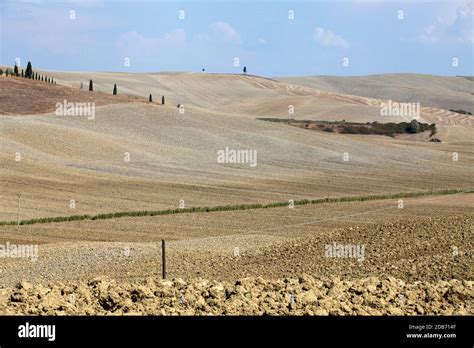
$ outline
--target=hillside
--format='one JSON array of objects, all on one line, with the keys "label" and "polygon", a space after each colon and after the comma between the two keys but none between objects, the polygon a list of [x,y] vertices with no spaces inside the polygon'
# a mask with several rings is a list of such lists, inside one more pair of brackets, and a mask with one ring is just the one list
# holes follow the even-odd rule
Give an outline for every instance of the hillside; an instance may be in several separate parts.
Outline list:
[{"label": "hillside", "polygon": [[97,106],[137,101],[136,99],[124,95],[116,96],[104,93],[91,93],[84,89],[82,90],[35,80],[31,80],[19,77],[7,77],[4,75],[0,77],[0,115],[11,115],[40,114],[55,111],[57,103],[63,103],[65,99],[68,102],[89,103],[93,103]]},{"label": "hillside", "polygon": [[[214,111],[241,116],[254,117],[259,116],[286,117],[290,115],[289,110],[290,106],[294,108],[293,118],[303,119],[340,120],[348,118],[364,122],[380,117],[379,101],[367,98],[336,93],[262,77],[250,75],[233,74],[183,73],[98,73],[66,72],[46,72],[60,84],[77,88],[82,84],[87,87],[89,79],[93,79],[96,89],[102,92],[111,93],[115,82],[118,86],[119,94],[126,94],[146,98],[151,92],[157,101],[164,94],[167,104],[175,106],[179,103],[185,106],[192,106],[209,111]],[[390,119],[403,121],[403,117],[394,117]]]},{"label": "hillside", "polygon": [[[255,115],[271,108],[287,109],[286,102],[293,98],[299,98],[315,119],[340,109],[349,111],[348,120],[359,120],[361,115],[371,121],[375,118],[366,113],[356,114],[366,108],[379,109],[371,104],[377,100],[328,93],[305,87],[297,87],[256,76],[200,74],[193,73],[131,74],[91,73],[87,74],[49,72],[59,83],[49,87],[49,103],[62,102],[66,91],[80,100],[97,100],[96,118],[55,116],[54,112],[36,115],[36,102],[23,105],[21,98],[10,100],[28,115],[20,117],[10,115],[0,116],[2,143],[0,157],[4,165],[0,176],[3,182],[1,208],[2,221],[15,217],[17,192],[24,192],[23,217],[79,214],[124,210],[176,208],[181,199],[189,206],[272,202],[313,197],[472,187],[472,124],[466,116],[435,109],[427,113],[422,111],[422,118],[437,123],[443,144],[435,144],[410,138],[398,139],[370,135],[366,136],[317,132],[256,120]],[[226,148],[253,150],[258,154],[257,165],[218,163],[217,152]],[[45,87],[34,81],[26,81],[28,96],[39,96]],[[157,96],[164,93],[167,101],[164,106],[145,102],[149,91]],[[12,91],[20,83],[3,76],[0,80],[0,89]],[[88,92],[79,90],[80,81],[87,82],[94,75],[95,92]],[[107,95],[106,90],[117,82],[119,96]],[[458,152],[463,160],[453,163],[451,152]],[[78,201],[77,207],[72,212],[68,204],[70,198]],[[185,103],[185,113],[180,115],[176,102]],[[136,100],[128,98],[123,93],[144,97]],[[13,155],[19,151],[23,159],[18,163]],[[351,157],[347,162],[342,159],[345,152]],[[126,153],[130,154],[130,161],[123,160]],[[354,176],[358,178],[359,184],[353,185]]]},{"label": "hillside", "polygon": [[353,77],[351,76],[342,77],[334,76],[311,76],[291,77],[279,78],[283,82],[296,84],[310,88],[319,89],[336,93],[340,93],[382,99],[391,99],[395,101],[406,102],[419,102],[422,106],[431,107],[435,107],[447,110],[452,109],[461,109],[474,113],[474,82],[472,78],[415,74],[384,74],[380,75],[358,76]]}]

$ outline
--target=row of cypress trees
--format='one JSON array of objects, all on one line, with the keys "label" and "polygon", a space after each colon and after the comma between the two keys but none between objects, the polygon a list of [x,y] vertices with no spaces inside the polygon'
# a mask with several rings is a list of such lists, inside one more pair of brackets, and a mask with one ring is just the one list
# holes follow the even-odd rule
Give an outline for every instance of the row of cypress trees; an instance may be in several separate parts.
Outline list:
[{"label": "row of cypress trees", "polygon": [[[53,78],[48,77],[40,75],[36,72],[33,72],[32,65],[29,60],[25,71],[21,69],[21,77],[37,80],[49,83],[54,84],[56,83]],[[9,72],[8,68],[6,71],[6,76],[15,76],[19,77],[20,75],[19,70],[17,65],[15,63],[13,72]],[[93,83],[92,78],[89,82],[89,91],[93,91]],[[117,86],[118,85],[114,84],[113,91],[113,95],[117,95]],[[149,96],[149,103],[153,102],[152,93]],[[162,96],[162,105],[166,104],[165,103],[165,98],[166,97]],[[3,69],[0,69],[0,75],[3,75]],[[82,82],[81,87],[82,89]]]},{"label": "row of cypress trees", "polygon": [[[13,71],[9,71],[8,67],[5,72],[6,76],[11,76],[22,77],[45,82],[52,84],[56,83],[53,78],[41,75],[36,72],[33,71],[31,62],[29,61],[25,70],[22,69],[20,74],[18,66],[15,63]],[[0,75],[3,75],[3,69],[0,69]]]}]

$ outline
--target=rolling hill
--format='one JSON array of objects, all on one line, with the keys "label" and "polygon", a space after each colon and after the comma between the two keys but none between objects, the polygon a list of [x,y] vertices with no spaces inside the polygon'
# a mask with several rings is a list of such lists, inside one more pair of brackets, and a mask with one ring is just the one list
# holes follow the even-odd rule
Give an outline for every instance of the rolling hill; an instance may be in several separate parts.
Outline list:
[{"label": "rolling hill", "polygon": [[[63,88],[68,88],[81,100],[81,95],[98,98],[95,118],[55,116],[54,112],[16,116],[11,114],[0,116],[2,143],[0,157],[4,165],[1,173],[2,187],[2,221],[15,218],[17,194],[23,191],[23,217],[28,217],[90,213],[126,210],[176,208],[181,199],[188,206],[255,203],[340,195],[472,187],[472,125],[467,117],[434,108],[422,109],[422,118],[429,121],[437,119],[443,144],[428,143],[415,138],[397,139],[388,137],[328,134],[255,120],[258,115],[288,116],[288,102],[294,102],[296,110],[303,109],[306,113],[296,111],[294,117],[334,118],[338,115],[353,121],[379,121],[379,100],[327,92],[255,76],[185,73],[135,74],[47,72],[58,81],[58,95],[51,91],[50,101],[63,101]],[[226,148],[257,151],[259,165],[218,163],[217,152]],[[166,105],[145,102],[149,93],[166,96]],[[79,91],[81,80],[86,86],[90,75],[94,78],[95,92]],[[15,79],[2,76],[0,80],[0,87],[8,90]],[[115,82],[121,96],[106,95]],[[461,160],[453,163],[452,152],[458,152]],[[69,208],[71,198],[78,202],[74,211]],[[181,114],[175,103],[183,103],[185,112]],[[15,161],[16,152],[21,153],[22,161]],[[125,93],[138,97],[124,100]],[[123,160],[127,152],[131,161]],[[343,157],[346,152],[349,156],[346,162]]]}]

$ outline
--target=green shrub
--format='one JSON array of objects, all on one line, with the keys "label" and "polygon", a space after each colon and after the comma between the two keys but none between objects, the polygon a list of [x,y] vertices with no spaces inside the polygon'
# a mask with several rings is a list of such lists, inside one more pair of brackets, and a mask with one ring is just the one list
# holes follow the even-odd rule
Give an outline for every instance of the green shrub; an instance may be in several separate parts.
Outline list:
[{"label": "green shrub", "polygon": [[[176,214],[226,211],[230,211],[254,209],[263,209],[289,206],[287,201],[276,202],[265,204],[247,204],[209,207],[194,207],[183,209],[172,209],[156,211],[126,211],[111,213],[104,213],[93,215],[80,215],[38,218],[20,221],[21,225],[44,223],[87,220],[94,220],[109,219],[127,217],[154,216]],[[413,192],[407,192],[391,194],[382,194],[362,196],[328,197],[310,200],[306,199],[293,201],[295,205],[319,204],[330,203],[377,200],[406,198],[433,195],[444,195],[466,193],[473,193],[474,189],[467,190],[453,189],[447,189],[449,190]],[[1,221],[0,225],[14,225],[18,222],[12,221]]]}]

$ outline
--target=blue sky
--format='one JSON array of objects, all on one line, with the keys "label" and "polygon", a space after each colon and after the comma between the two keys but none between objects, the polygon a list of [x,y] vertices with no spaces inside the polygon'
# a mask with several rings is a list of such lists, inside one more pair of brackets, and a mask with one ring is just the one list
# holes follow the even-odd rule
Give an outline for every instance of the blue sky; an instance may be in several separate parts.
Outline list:
[{"label": "blue sky", "polygon": [[[267,76],[325,75],[360,75],[403,72],[423,73],[443,75],[473,75],[474,15],[474,0],[426,1],[258,1],[92,1],[21,1],[5,0],[0,4],[1,31],[0,64],[12,66],[18,57],[23,67],[30,59],[35,67],[54,70],[87,71],[124,71],[137,72],[160,71],[200,71],[204,68],[209,72],[240,72],[245,65],[249,73]],[[236,56],[239,60],[239,67],[234,66]],[[128,57],[131,66],[125,65]]]}]

